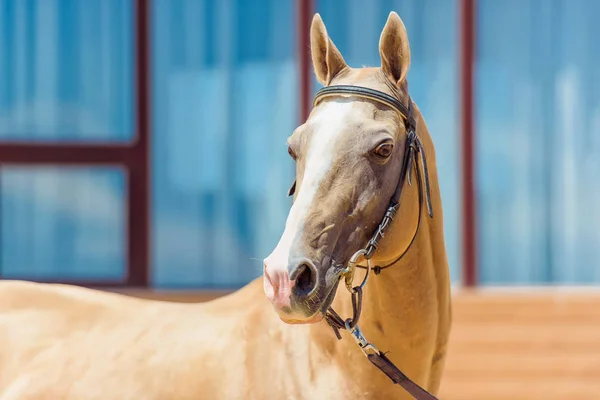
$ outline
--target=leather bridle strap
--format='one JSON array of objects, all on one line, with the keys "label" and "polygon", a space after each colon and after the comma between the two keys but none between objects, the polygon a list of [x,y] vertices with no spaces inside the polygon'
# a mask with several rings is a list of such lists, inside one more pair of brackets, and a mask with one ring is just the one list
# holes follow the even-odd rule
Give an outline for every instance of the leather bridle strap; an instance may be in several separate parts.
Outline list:
[{"label": "leather bridle strap", "polygon": [[[392,380],[394,383],[399,385],[417,400],[439,400],[438,398],[427,391],[413,381],[407,376],[383,353],[365,339],[358,327],[355,327],[351,334],[359,346],[370,362]],[[332,327],[338,338],[340,338],[339,329],[346,329],[346,323],[334,310],[330,308],[325,318],[326,322]]]},{"label": "leather bridle strap", "polygon": [[[385,93],[369,88],[347,85],[338,85],[321,88],[315,95],[314,106],[318,105],[324,98],[344,95],[371,100],[388,106],[398,111],[404,120],[407,136],[401,171],[397,186],[384,217],[364,251],[364,257],[369,260],[377,248],[380,241],[384,236],[399,208],[404,182],[408,179],[410,185],[410,176],[411,168],[415,165],[419,192],[419,217],[415,233],[406,250],[393,262],[383,267],[383,269],[399,261],[407,252],[416,238],[421,221],[423,194],[424,189],[427,206],[430,217],[434,217],[430,197],[430,186],[428,176],[428,171],[424,149],[416,133],[416,123],[413,117],[412,108],[412,101],[409,96],[407,106],[397,99]],[[388,357],[365,339],[357,325],[362,306],[362,285],[354,288],[352,292],[353,318],[344,321],[330,306],[325,315],[325,320],[332,328],[338,339],[342,339],[339,330],[347,330],[352,336],[369,361],[392,380],[396,384],[401,386],[417,400],[437,400],[437,398],[418,385],[398,369]],[[424,180],[421,175],[421,170],[416,159],[419,155],[423,166]],[[381,271],[382,267],[375,267],[376,275]],[[291,194],[295,188],[295,183],[290,190]],[[367,268],[356,264],[355,267]]]},{"label": "leather bridle strap", "polygon": [[[413,116],[413,103],[408,95],[407,107],[398,99],[384,92],[364,87],[349,85],[336,85],[322,88],[316,93],[313,105],[317,106],[323,99],[336,96],[350,96],[374,101],[388,106],[398,111],[405,123],[406,136],[405,148],[400,176],[394,193],[390,200],[387,210],[373,236],[367,244],[365,258],[371,258],[392,222],[400,206],[401,197],[405,181],[411,182],[410,178],[413,165],[416,169],[416,173],[419,186],[419,217],[416,230],[407,248],[393,261],[383,266],[376,266],[372,269],[376,275],[397,262],[406,254],[414,242],[421,224],[422,206],[424,196],[429,216],[433,218],[433,209],[430,194],[430,186],[427,162],[424,150],[416,131],[416,122]],[[421,176],[421,169],[418,164],[420,159],[424,177]],[[290,191],[291,194],[295,189],[295,181]],[[361,265],[356,265],[357,268],[367,269]]]},{"label": "leather bridle strap", "polygon": [[[423,166],[425,178],[423,178],[421,169],[416,158],[420,152],[423,155],[424,151],[415,133],[413,139],[407,138],[409,150],[405,156],[408,165],[407,180],[409,185],[411,185],[411,168],[415,169],[418,188],[418,216],[417,225],[410,241],[406,248],[394,259],[384,265],[377,265],[373,267],[374,275],[379,275],[383,270],[392,266],[402,259],[411,247],[415,240],[421,225],[423,211],[423,205],[424,197],[427,202],[427,206],[430,218],[433,216],[430,200],[428,195],[429,191],[428,171],[426,165],[426,161],[423,161]],[[400,202],[403,185],[399,187],[400,189],[393,198],[385,218],[387,218],[392,208],[395,210],[392,218],[400,207]],[[387,225],[380,224],[378,229],[369,243],[370,246],[377,248],[379,242],[378,238],[382,238],[386,233],[378,231]],[[365,269],[368,267],[356,264],[356,268]]]},{"label": "leather bridle strap", "polygon": [[417,384],[409,378],[399,369],[381,352],[377,352],[367,356],[370,362],[387,375],[394,383],[398,384],[402,387],[417,400],[439,400],[435,396],[431,394]]},{"label": "leather bridle strap", "polygon": [[383,92],[376,90],[364,87],[349,85],[336,85],[321,88],[315,95],[313,106],[316,106],[324,98],[335,96],[345,95],[364,98],[388,105],[390,107],[395,109],[400,112],[407,125],[412,128],[413,131],[416,130],[416,123],[412,115],[411,105],[412,101],[409,98],[408,107],[396,98]]}]

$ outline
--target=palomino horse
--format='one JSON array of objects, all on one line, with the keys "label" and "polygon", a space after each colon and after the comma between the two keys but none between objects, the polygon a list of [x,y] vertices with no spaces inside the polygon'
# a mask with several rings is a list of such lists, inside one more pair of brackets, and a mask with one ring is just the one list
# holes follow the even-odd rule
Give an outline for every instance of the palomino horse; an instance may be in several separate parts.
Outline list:
[{"label": "palomino horse", "polygon": [[[153,301],[65,285],[3,282],[0,286],[0,399],[91,399],[114,400],[255,399],[407,399],[412,397],[368,361],[390,371],[393,362],[414,382],[434,394],[439,390],[451,320],[449,275],[443,235],[442,212],[432,140],[418,108],[409,99],[405,80],[411,54],[405,28],[397,14],[391,13],[381,35],[379,47],[382,63],[380,68],[351,69],[328,36],[321,18],[316,14],[311,27],[311,51],[316,76],[324,87],[309,118],[287,141],[297,165],[295,197],[281,240],[265,261],[263,284],[258,279],[235,293],[204,304],[187,304]],[[367,286],[353,285],[352,276],[358,271],[356,282],[364,276],[360,266],[374,269]],[[387,357],[365,344],[356,322],[374,345],[388,352]],[[339,280],[347,281],[353,302],[343,286],[337,291]]]}]

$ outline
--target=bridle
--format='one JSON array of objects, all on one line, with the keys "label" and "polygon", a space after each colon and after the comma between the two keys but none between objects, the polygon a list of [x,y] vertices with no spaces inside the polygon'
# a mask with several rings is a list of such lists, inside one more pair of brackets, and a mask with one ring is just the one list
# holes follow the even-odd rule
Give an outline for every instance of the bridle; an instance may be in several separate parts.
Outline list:
[{"label": "bridle", "polygon": [[[437,398],[416,384],[396,367],[388,358],[366,339],[357,325],[361,314],[363,289],[367,282],[371,269],[377,275],[387,268],[401,260],[411,247],[418,233],[422,218],[423,198],[425,199],[429,216],[433,219],[433,211],[430,196],[430,187],[426,157],[422,144],[416,133],[416,122],[413,116],[413,107],[411,99],[408,95],[407,107],[396,98],[383,92],[365,87],[349,85],[336,85],[322,88],[316,93],[313,105],[317,106],[323,100],[331,97],[350,96],[373,101],[390,107],[398,111],[404,121],[406,133],[406,141],[401,170],[397,186],[383,218],[374,234],[365,247],[354,253],[347,265],[341,272],[340,277],[344,277],[346,287],[351,294],[353,310],[353,317],[344,320],[330,307],[325,314],[325,320],[332,328],[337,338],[341,340],[340,330],[347,330],[352,336],[369,361],[383,372],[395,383],[400,385],[417,400],[437,400]],[[381,240],[387,232],[400,206],[401,197],[405,181],[411,186],[411,171],[415,168],[419,192],[419,214],[416,230],[407,248],[394,260],[386,265],[373,267],[371,260]],[[352,287],[356,268],[366,269],[365,276],[360,285]],[[358,265],[358,261],[361,256],[368,262],[366,266]],[[288,194],[292,195],[295,190],[295,181]],[[424,180],[418,162],[419,155],[423,170]]]}]

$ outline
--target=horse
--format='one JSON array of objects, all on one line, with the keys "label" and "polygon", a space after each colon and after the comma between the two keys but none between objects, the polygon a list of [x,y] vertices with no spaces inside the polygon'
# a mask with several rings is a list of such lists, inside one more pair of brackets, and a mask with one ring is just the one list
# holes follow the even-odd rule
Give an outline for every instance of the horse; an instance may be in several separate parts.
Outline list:
[{"label": "horse", "polygon": [[[233,293],[205,303],[180,303],[145,299],[70,285],[13,281],[0,283],[0,400],[79,399],[91,400],[278,399],[412,398],[363,355],[378,354],[402,370],[410,380],[434,395],[438,391],[444,366],[451,323],[450,281],[444,241],[442,207],[437,178],[434,146],[419,108],[409,99],[406,78],[410,62],[410,49],[406,29],[398,14],[391,12],[379,40],[380,67],[350,68],[329,36],[320,15],[315,14],[309,31],[314,74],[324,87],[306,121],[288,139],[289,152],[296,164],[296,179],[290,193],[294,197],[281,238],[270,255],[264,259],[263,275]],[[360,340],[369,337],[368,347]]]}]

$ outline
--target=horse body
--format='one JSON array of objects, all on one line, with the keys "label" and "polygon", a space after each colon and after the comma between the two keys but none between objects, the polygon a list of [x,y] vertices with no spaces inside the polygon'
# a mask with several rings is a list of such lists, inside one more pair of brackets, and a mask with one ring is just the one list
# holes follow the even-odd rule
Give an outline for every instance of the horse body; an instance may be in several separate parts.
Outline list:
[{"label": "horse body", "polygon": [[[284,324],[277,318],[262,293],[262,282],[256,280],[239,291],[211,302],[199,304],[182,304],[139,299],[117,294],[70,286],[7,281],[0,284],[0,400],[24,399],[41,400],[117,400],[140,399],[155,400],[216,399],[277,399],[410,398],[371,365],[347,337],[339,342],[325,324],[292,326]],[[419,344],[398,338],[415,338],[416,320],[405,321],[404,330],[395,324],[397,318],[389,318],[389,312],[380,309],[382,336],[392,336],[377,343],[385,347],[387,342],[401,342],[406,349],[388,347],[392,360],[397,351],[406,356],[414,351],[413,359],[420,359],[423,346],[431,354],[436,337],[435,330]],[[399,358],[399,365],[414,378],[426,387],[431,362],[422,363],[420,371],[414,371],[414,363]],[[379,329],[371,329],[370,323],[363,330],[377,342]],[[366,303],[365,319],[375,304]],[[344,302],[335,302],[341,310],[346,311]],[[406,304],[406,310],[414,305]]]},{"label": "horse body", "polygon": [[[327,147],[371,145],[371,137],[385,131],[386,143],[402,146],[402,128],[394,111],[366,102],[331,101],[314,109],[303,131],[296,135],[297,148],[309,156],[298,156],[297,182],[302,198],[297,197],[279,246],[265,261],[265,276],[227,296],[202,304],[184,304],[147,300],[66,285],[7,282],[0,283],[0,400],[25,399],[105,400],[266,399],[383,399],[411,399],[409,395],[369,362],[345,330],[340,341],[325,322],[319,322],[323,311],[331,305],[343,318],[353,315],[347,289],[330,278],[335,266],[331,258],[322,257],[326,251],[345,261],[377,223],[397,180],[399,166],[382,159],[349,165],[351,159],[315,161],[315,154],[327,157]],[[434,394],[440,386],[451,322],[450,283],[443,233],[443,219],[433,142],[416,104],[413,109],[418,133],[428,159],[431,182],[431,204],[436,218],[423,218],[419,225],[419,185],[408,185],[402,195],[402,205],[388,233],[381,242],[372,262],[392,265],[378,276],[371,277],[365,289],[360,328],[368,339],[382,351],[412,380]],[[394,90],[386,80],[394,79],[402,89],[409,58],[406,32],[398,16],[392,12],[379,42],[383,68],[349,68],[327,35],[320,17],[316,16],[311,29],[311,49],[317,77],[325,84],[358,85],[393,94]],[[377,171],[380,185],[369,199],[351,179],[365,175]],[[331,223],[336,218],[355,221],[356,228],[340,221]],[[310,203],[308,193],[314,197],[316,208]],[[298,292],[299,285],[312,290]],[[358,125],[360,134],[350,136]],[[324,184],[337,190],[321,189]]]}]

